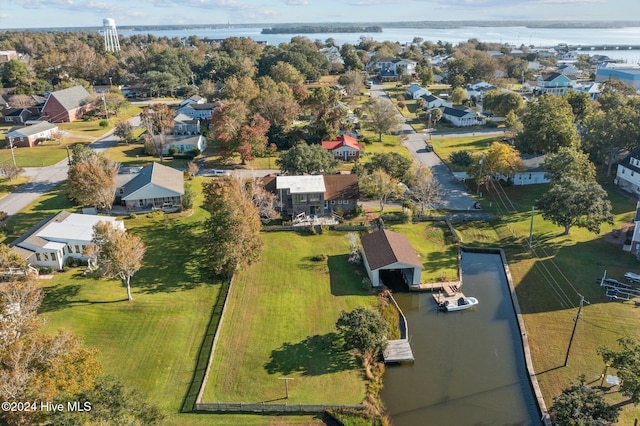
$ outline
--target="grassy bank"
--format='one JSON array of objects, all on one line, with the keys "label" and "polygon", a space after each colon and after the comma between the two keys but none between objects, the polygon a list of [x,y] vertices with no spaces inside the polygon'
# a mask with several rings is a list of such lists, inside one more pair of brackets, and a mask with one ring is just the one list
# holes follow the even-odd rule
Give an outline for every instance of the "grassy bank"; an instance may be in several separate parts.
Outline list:
[{"label": "grassy bank", "polygon": [[[622,246],[608,241],[605,237],[612,230],[632,221],[636,205],[618,193],[612,185],[606,185],[616,214],[614,226],[604,225],[600,236],[579,228],[572,228],[569,236],[561,235],[562,229],[544,220],[537,211],[533,223],[533,250],[528,249],[529,228],[531,221],[531,207],[547,188],[546,184],[527,187],[509,187],[500,198],[490,191],[482,205],[492,204],[491,209],[501,218],[491,223],[467,223],[457,227],[465,244],[474,245],[501,246],[506,250],[524,318],[536,372],[547,404],[581,374],[585,374],[589,385],[599,385],[604,365],[596,350],[600,345],[617,349],[616,339],[625,336],[640,339],[640,330],[635,326],[640,318],[640,314],[634,302],[610,301],[604,294],[604,290],[595,282],[606,270],[608,276],[621,280],[625,271],[638,271],[638,262],[635,257],[622,251]],[[616,392],[617,388],[606,391],[606,398],[611,404],[623,403],[624,410],[618,424],[633,424],[634,419],[640,417],[640,407],[624,404],[627,398]],[[567,367],[564,362],[581,295],[585,297],[586,302],[577,326]],[[508,213],[502,202],[507,195],[518,211]]]}]

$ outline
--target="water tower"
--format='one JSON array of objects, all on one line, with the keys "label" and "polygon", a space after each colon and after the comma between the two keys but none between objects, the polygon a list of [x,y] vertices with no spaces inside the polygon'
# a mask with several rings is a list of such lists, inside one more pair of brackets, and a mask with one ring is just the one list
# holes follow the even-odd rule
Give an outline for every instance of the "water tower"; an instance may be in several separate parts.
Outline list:
[{"label": "water tower", "polygon": [[120,47],[116,27],[115,20],[111,18],[104,18],[103,21],[103,28],[105,48],[106,51],[111,52],[119,51]]}]

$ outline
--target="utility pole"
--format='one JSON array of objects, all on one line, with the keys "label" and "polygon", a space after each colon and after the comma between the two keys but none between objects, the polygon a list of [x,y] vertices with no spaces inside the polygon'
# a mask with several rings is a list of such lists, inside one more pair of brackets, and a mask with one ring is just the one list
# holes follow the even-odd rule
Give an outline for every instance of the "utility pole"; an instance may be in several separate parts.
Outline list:
[{"label": "utility pole", "polygon": [[14,167],[17,167],[14,151],[13,141],[13,137],[10,137],[8,138],[11,152],[13,161]]},{"label": "utility pole", "polygon": [[294,378],[290,378],[284,377],[286,378],[279,378],[279,380],[284,380],[285,384],[285,396],[287,400],[289,397],[288,387],[288,383],[290,380],[294,380]]},{"label": "utility pole", "polygon": [[529,249],[532,249],[532,235],[534,219],[534,206],[532,206],[531,215],[530,229],[529,242]]},{"label": "utility pole", "polygon": [[565,359],[564,366],[566,367],[568,363],[569,355],[578,322],[584,302],[584,296],[581,295],[581,296],[578,313],[574,321],[574,325],[570,339]]},{"label": "utility pole", "polygon": [[479,190],[480,184],[482,177],[483,169],[485,154],[482,154],[482,156],[479,161],[480,166],[480,170],[479,175],[477,179],[477,194],[481,193],[480,192]]},{"label": "utility pole", "polygon": [[102,98],[103,102],[105,111],[105,116],[107,121],[109,119],[107,107],[106,100],[104,95],[103,93]]}]

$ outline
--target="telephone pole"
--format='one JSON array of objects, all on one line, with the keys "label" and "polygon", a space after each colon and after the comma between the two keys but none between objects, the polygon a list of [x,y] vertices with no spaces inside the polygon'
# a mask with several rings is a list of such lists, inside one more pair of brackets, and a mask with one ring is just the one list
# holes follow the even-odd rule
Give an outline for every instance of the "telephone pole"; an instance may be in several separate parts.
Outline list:
[{"label": "telephone pole", "polygon": [[584,302],[584,296],[581,295],[581,296],[578,313],[574,321],[574,325],[570,339],[565,359],[564,366],[566,367],[568,363],[569,355],[573,340],[577,326],[578,322]]},{"label": "telephone pole", "polygon": [[529,249],[532,249],[532,236],[534,220],[534,211],[535,207],[533,206],[532,205],[531,214],[530,230],[529,241]]},{"label": "telephone pole", "polygon": [[285,396],[287,400],[289,397],[288,387],[288,383],[290,380],[294,380],[294,378],[291,378],[285,377],[283,378],[279,378],[279,380],[284,380],[285,384]]}]

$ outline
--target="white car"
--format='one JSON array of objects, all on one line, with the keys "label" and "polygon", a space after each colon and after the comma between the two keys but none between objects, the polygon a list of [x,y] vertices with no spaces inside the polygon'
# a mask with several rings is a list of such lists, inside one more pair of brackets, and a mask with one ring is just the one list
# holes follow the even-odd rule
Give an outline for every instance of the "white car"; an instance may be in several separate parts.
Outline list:
[{"label": "white car", "polygon": [[213,176],[230,176],[231,174],[229,171],[225,170],[213,170]]}]

